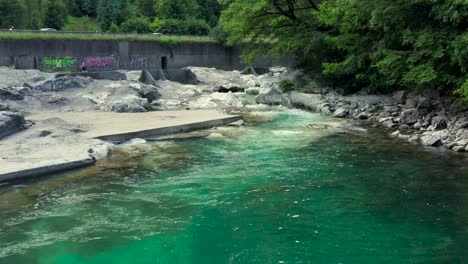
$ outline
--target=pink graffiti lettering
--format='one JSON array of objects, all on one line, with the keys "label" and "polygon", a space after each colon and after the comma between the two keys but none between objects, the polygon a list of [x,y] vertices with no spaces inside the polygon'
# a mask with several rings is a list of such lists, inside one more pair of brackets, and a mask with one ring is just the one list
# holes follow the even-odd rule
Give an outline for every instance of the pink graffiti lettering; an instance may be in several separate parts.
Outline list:
[{"label": "pink graffiti lettering", "polygon": [[85,65],[89,68],[96,67],[106,67],[113,66],[117,63],[115,58],[113,56],[109,56],[107,57],[86,57],[84,60]]}]

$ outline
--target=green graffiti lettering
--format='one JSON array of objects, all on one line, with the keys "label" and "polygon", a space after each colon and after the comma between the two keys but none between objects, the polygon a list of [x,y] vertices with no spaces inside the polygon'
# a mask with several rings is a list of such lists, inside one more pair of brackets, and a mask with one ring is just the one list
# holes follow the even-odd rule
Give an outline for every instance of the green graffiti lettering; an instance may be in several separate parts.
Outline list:
[{"label": "green graffiti lettering", "polygon": [[76,59],[71,57],[44,57],[42,61],[45,66],[53,68],[61,68],[70,66],[75,64],[76,63]]}]

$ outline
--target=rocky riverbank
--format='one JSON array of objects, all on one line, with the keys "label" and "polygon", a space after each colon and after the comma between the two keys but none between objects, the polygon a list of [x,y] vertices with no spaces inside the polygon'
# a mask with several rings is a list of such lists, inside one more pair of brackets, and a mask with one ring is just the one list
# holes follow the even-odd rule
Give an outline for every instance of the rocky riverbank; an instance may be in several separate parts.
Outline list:
[{"label": "rocky riverbank", "polygon": [[[82,136],[99,127],[92,113],[101,112],[127,113],[176,110],[213,110],[244,115],[246,120],[255,121],[264,117],[256,117],[255,112],[271,110],[272,105],[306,109],[341,119],[335,127],[326,126],[337,133],[348,132],[356,132],[351,123],[342,119],[347,117],[387,128],[391,135],[413,143],[434,147],[442,147],[458,152],[468,152],[468,117],[467,106],[453,101],[453,97],[446,97],[433,93],[427,93],[416,91],[399,91],[391,95],[377,95],[361,93],[348,96],[343,96],[328,88],[314,85],[313,93],[308,94],[296,92],[280,93],[278,84],[283,80],[289,80],[296,83],[311,84],[312,80],[300,71],[278,67],[262,70],[260,75],[253,70],[243,72],[235,71],[222,71],[214,69],[190,67],[171,72],[182,79],[169,81],[164,71],[153,73],[146,71],[128,71],[76,74],[69,75],[45,73],[33,70],[14,70],[0,67],[0,145],[3,151],[0,156],[0,162],[10,160],[22,161],[24,155],[31,156],[36,164],[44,164],[43,155],[34,155],[34,148],[58,149],[59,155],[45,155],[62,160],[65,156],[97,159],[106,157],[110,151],[109,143],[102,139]],[[77,123],[63,119],[61,113],[77,113],[90,116]],[[48,112],[51,118],[34,122],[33,116]],[[129,126],[138,120],[124,118]],[[311,126],[310,129],[321,129]]]},{"label": "rocky riverbank", "polygon": [[410,91],[402,90],[390,95],[355,94],[348,96],[339,95],[332,90],[328,90],[321,94],[307,94],[295,92],[290,92],[283,94],[275,88],[266,93],[259,95],[256,99],[258,103],[274,105],[285,105],[291,107],[302,108],[340,118],[352,118],[365,121],[389,130],[392,136],[397,137],[415,144],[433,147],[442,147],[457,152],[468,152],[468,106],[449,97],[417,90]]}]

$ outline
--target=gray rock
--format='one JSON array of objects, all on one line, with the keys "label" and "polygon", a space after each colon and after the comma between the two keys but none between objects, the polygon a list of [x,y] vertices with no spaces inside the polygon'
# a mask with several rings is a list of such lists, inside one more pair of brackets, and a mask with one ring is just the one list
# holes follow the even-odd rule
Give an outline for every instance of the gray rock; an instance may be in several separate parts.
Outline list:
[{"label": "gray rock", "polygon": [[126,74],[121,72],[115,71],[101,71],[97,72],[84,72],[69,74],[57,74],[55,78],[59,78],[67,76],[75,77],[79,76],[84,77],[88,77],[92,79],[99,80],[109,80],[114,81],[127,80],[127,78]]},{"label": "gray rock", "polygon": [[21,113],[1,111],[3,112],[0,112],[0,139],[1,139],[15,133],[27,128],[26,121]]},{"label": "gray rock", "polygon": [[394,100],[398,103],[404,103],[408,94],[408,91],[404,90],[399,90],[401,91],[398,91],[394,94],[393,99]]},{"label": "gray rock", "polygon": [[235,85],[229,86],[222,86],[222,85],[217,87],[213,90],[216,92],[222,93],[226,93],[233,92],[231,93],[244,92],[245,90],[245,89],[241,87]]},{"label": "gray rock", "polygon": [[420,142],[420,136],[418,135],[414,135],[412,136],[407,140],[411,143],[419,144]]},{"label": "gray rock", "polygon": [[283,102],[290,106],[309,110],[315,112],[320,112],[325,113],[330,105],[324,101],[322,96],[317,94],[307,94],[293,91],[289,92],[283,96]]},{"label": "gray rock", "polygon": [[158,87],[150,85],[140,84],[137,89],[135,86],[132,86],[138,93],[140,96],[147,99],[149,103],[150,103],[160,98],[162,96],[160,95]]},{"label": "gray rock", "polygon": [[382,125],[386,128],[390,128],[388,129],[395,128],[399,125],[398,124],[394,123],[392,119],[388,119],[390,120],[387,120],[383,122],[382,121]]},{"label": "gray rock", "polygon": [[20,93],[14,89],[9,87],[0,87],[0,99],[7,100],[23,100],[24,98],[24,96]]},{"label": "gray rock", "polygon": [[36,96],[39,101],[40,101],[44,104],[61,105],[69,103],[69,100],[66,98],[62,96],[53,94],[41,94]]},{"label": "gray rock", "polygon": [[86,86],[93,81],[90,77],[67,75],[53,80],[47,81],[44,83],[35,87],[35,89],[44,92],[54,91],[54,92],[58,91],[62,91],[70,89],[78,88],[82,88]]},{"label": "gray rock", "polygon": [[432,146],[437,147],[442,145],[442,141],[440,137],[435,136],[431,135],[426,135],[421,138],[421,143],[426,146]]},{"label": "gray rock", "polygon": [[349,112],[347,109],[343,108],[339,108],[335,110],[333,114],[333,117],[338,118],[343,118],[347,116]]},{"label": "gray rock", "polygon": [[429,99],[425,97],[421,97],[423,98],[420,98],[416,107],[416,109],[422,113],[422,114],[426,114],[432,111],[433,110],[433,106]]},{"label": "gray rock", "polygon": [[361,112],[363,113],[359,113],[357,116],[357,118],[361,120],[365,120],[369,118],[369,114],[365,112]]},{"label": "gray rock", "polygon": [[466,122],[461,122],[458,126],[458,128],[468,128],[468,121],[464,121]]},{"label": "gray rock", "polygon": [[258,104],[277,105],[281,105],[283,102],[283,98],[282,93],[275,89],[271,89],[270,91],[264,94],[261,94],[256,97],[256,101]]},{"label": "gray rock", "polygon": [[413,125],[414,124],[418,121],[419,115],[420,114],[418,110],[414,108],[410,108],[412,109],[404,110],[401,114],[401,120],[400,118],[401,123],[409,125]]},{"label": "gray rock", "polygon": [[414,108],[416,107],[418,103],[415,99],[411,98],[408,98],[406,101],[405,107],[408,108]]},{"label": "gray rock", "polygon": [[122,113],[127,112],[147,112],[147,108],[149,107],[148,101],[146,99],[133,95],[129,95],[119,100],[112,102],[110,106],[110,110],[116,112]]},{"label": "gray rock", "polygon": [[441,130],[447,128],[447,122],[446,117],[440,116],[436,116],[432,118],[431,124],[434,128],[434,130]]},{"label": "gray rock", "polygon": [[254,88],[249,88],[245,90],[246,93],[250,95],[258,95],[260,93],[259,90],[260,89]]},{"label": "gray rock", "polygon": [[156,84],[156,80],[155,79],[149,71],[143,70],[139,79],[139,82],[150,85],[154,85]]},{"label": "gray rock", "polygon": [[454,146],[452,149],[453,151],[458,152],[464,152],[466,151],[464,146]]}]

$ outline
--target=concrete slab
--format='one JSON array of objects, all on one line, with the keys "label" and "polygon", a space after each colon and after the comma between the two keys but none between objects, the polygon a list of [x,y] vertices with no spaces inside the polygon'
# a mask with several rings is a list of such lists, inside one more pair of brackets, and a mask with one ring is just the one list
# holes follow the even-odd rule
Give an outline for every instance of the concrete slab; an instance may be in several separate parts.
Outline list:
[{"label": "concrete slab", "polygon": [[85,130],[80,136],[116,142],[126,141],[133,138],[145,138],[193,131],[228,124],[242,119],[242,116],[227,115],[215,110],[189,110],[187,111],[168,111],[137,113],[92,112],[44,112],[27,117],[34,122],[40,122],[47,119],[56,118],[62,119],[68,123],[77,125]]},{"label": "concrete slab", "polygon": [[198,111],[169,111],[138,113],[88,112],[44,112],[33,114],[27,118],[36,123],[32,128],[1,140],[0,145],[0,182],[28,179],[32,177],[40,176],[91,165],[95,163],[95,151],[107,153],[105,141],[120,142],[127,141],[133,138],[149,138],[210,128],[227,124],[240,120],[241,116],[227,115],[214,110],[200,110]]}]

